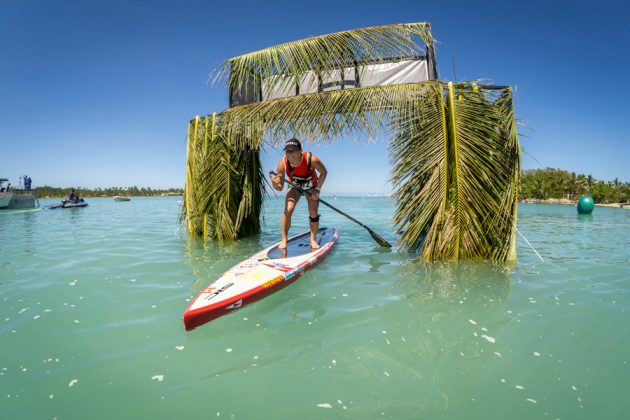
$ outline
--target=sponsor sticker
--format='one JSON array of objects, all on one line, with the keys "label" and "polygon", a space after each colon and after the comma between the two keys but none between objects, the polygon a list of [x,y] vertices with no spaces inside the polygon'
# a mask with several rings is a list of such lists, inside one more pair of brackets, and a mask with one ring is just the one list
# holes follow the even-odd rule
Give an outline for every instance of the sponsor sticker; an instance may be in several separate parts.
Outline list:
[{"label": "sponsor sticker", "polygon": [[283,272],[288,272],[293,269],[291,266],[284,264],[277,263],[269,264],[265,263],[264,265],[273,269]]},{"label": "sponsor sticker", "polygon": [[239,276],[247,273],[257,266],[256,264],[243,264],[238,266],[234,269],[233,270],[229,270],[226,274],[230,272],[231,271],[235,276]]},{"label": "sponsor sticker", "polygon": [[224,309],[237,309],[241,307],[243,302],[242,303],[242,299],[239,299],[239,300],[228,306]]},{"label": "sponsor sticker", "polygon": [[262,283],[262,287],[266,288],[266,289],[271,287],[280,282],[284,280],[284,276],[279,276],[275,278],[263,284]]},{"label": "sponsor sticker", "polygon": [[223,292],[235,284],[233,283],[228,283],[217,290],[213,290],[215,289],[214,287],[210,287],[206,289],[206,292],[210,292],[210,294],[203,299],[209,300],[213,299],[215,297],[222,292]]}]

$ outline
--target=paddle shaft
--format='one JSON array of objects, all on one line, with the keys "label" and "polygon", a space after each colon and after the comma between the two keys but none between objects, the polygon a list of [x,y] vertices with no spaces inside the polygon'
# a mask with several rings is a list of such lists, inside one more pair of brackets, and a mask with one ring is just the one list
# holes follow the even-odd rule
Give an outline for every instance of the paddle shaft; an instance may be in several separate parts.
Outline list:
[{"label": "paddle shaft", "polygon": [[[387,247],[391,247],[391,245],[377,234],[370,228],[361,222],[349,215],[330,204],[319,197],[318,201],[349,219],[366,229],[375,240],[381,245]],[[303,189],[283,177],[282,179],[289,185],[297,190],[303,194],[309,194],[310,192]],[[273,171],[269,172],[275,176],[279,175]]]}]

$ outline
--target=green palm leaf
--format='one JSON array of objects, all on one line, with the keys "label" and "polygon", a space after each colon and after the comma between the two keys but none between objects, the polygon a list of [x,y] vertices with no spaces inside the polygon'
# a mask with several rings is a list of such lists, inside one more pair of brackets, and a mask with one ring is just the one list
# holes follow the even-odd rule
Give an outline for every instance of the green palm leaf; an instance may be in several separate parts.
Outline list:
[{"label": "green palm leaf", "polygon": [[394,192],[397,208],[393,221],[401,235],[400,242],[403,248],[413,250],[421,247],[421,243],[427,236],[433,239],[426,242],[433,245],[438,243],[435,236],[438,232],[437,226],[430,232],[428,231],[444,203],[446,197],[447,175],[446,170],[445,141],[446,131],[442,87],[437,84],[431,84],[425,105],[417,115],[407,115],[393,121],[394,135],[390,144],[390,159],[393,165],[392,182],[397,186]]},{"label": "green palm leaf", "polygon": [[391,179],[396,186],[394,194],[398,206],[393,220],[400,235],[400,245],[411,251],[421,250],[425,259],[462,259],[479,258],[497,261],[512,261],[515,256],[515,231],[520,153],[514,122],[510,90],[487,90],[470,83],[464,83],[451,88],[444,103],[441,87],[437,88],[429,102],[433,105],[420,110],[420,114],[408,120],[403,118],[398,123],[398,128],[390,146],[390,154],[394,169]]},{"label": "green palm leaf", "polygon": [[260,166],[258,149],[241,149],[233,146],[224,134],[222,118],[220,114],[213,117],[213,123],[209,124],[211,116],[206,118],[206,124],[198,130],[194,141],[189,140],[190,150],[187,167],[193,169],[192,181],[187,187],[186,199],[184,203],[183,215],[188,220],[189,232],[198,236],[204,235],[223,241],[232,241],[240,237],[259,232],[260,227],[259,216],[264,193],[263,176]]},{"label": "green palm leaf", "polygon": [[505,98],[500,101],[493,99],[493,92],[468,83],[455,86],[452,91],[458,93],[449,95],[453,126],[451,137],[454,152],[453,169],[454,228],[457,229],[458,243],[457,258],[496,258],[501,261],[506,261],[511,254],[505,250],[511,247],[514,236],[517,196],[514,169],[520,159],[513,123],[513,115],[506,111]]}]

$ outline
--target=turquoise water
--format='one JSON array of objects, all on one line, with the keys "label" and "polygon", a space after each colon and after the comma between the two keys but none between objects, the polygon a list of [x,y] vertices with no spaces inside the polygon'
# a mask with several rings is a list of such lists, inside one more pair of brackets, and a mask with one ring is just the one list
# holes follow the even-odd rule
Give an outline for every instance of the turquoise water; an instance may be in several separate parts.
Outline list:
[{"label": "turquoise water", "polygon": [[[323,208],[322,224],[340,228],[340,240],[330,257],[291,286],[255,304],[186,333],[180,319],[191,297],[225,270],[263,247],[276,242],[282,201],[272,197],[267,201],[263,234],[225,247],[188,238],[178,227],[180,197],[134,199],[119,204],[111,199],[89,199],[89,208],[0,213],[0,418],[5,419],[165,419],[180,418],[295,419],[421,419],[616,419],[627,418],[630,369],[629,291],[630,287],[630,210],[597,208],[591,217],[578,217],[574,206],[520,205],[519,230],[534,246],[544,262],[518,237],[518,262],[512,270],[503,270],[488,264],[422,264],[375,244],[363,229]],[[328,198],[333,204],[355,216],[393,243],[390,221],[395,206],[387,198]],[[300,203],[292,233],[307,229],[307,218],[304,203]]]}]

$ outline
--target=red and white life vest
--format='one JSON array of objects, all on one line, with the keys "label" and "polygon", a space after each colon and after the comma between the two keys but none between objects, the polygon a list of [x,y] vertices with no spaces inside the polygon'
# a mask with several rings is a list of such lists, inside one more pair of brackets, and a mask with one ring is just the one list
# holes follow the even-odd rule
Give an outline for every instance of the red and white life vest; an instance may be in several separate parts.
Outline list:
[{"label": "red and white life vest", "polygon": [[309,152],[302,152],[302,159],[299,165],[295,167],[291,166],[286,156],[284,156],[284,160],[285,168],[289,181],[297,185],[301,188],[305,190],[316,187],[318,183],[318,178],[314,168],[311,167],[311,158],[312,154]]}]

